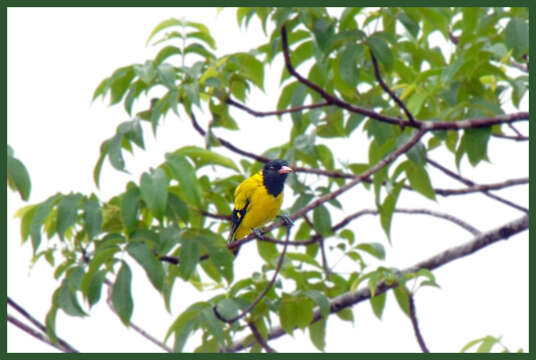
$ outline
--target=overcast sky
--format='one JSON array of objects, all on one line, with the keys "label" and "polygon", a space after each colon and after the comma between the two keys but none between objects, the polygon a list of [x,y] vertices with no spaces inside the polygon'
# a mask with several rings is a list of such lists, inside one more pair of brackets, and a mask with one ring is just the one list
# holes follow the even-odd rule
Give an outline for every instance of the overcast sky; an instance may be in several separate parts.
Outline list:
[{"label": "overcast sky", "polygon": [[[122,191],[129,180],[138,181],[142,172],[161,163],[165,153],[189,144],[202,145],[202,139],[191,128],[188,121],[171,114],[165,118],[155,140],[150,130],[145,132],[146,151],[135,151],[135,156],[124,156],[130,175],[116,172],[106,161],[101,177],[101,189],[96,189],[91,176],[101,142],[114,134],[117,125],[128,118],[121,105],[110,107],[99,100],[91,104],[92,94],[98,83],[120,66],[143,62],[156,54],[157,48],[144,46],[147,36],[160,21],[173,17],[202,22],[209,26],[218,46],[218,55],[250,49],[266,41],[257,23],[245,31],[238,30],[234,9],[225,9],[218,16],[216,9],[152,8],[8,8],[8,142],[29,170],[32,181],[31,203],[39,202],[57,192],[95,192],[103,201]],[[421,330],[432,352],[456,352],[469,341],[487,335],[502,336],[502,342],[513,351],[528,350],[528,233],[524,232],[463,259],[447,265],[434,272],[441,289],[422,288],[415,297]],[[393,242],[388,244],[376,218],[359,219],[352,226],[359,241],[383,243],[389,256],[382,265],[403,268],[472,238],[470,234],[450,223],[428,217],[400,215],[394,217],[392,226]],[[327,352],[420,352],[409,320],[401,311],[390,293],[382,321],[375,318],[368,302],[353,307],[355,323],[342,322],[334,315],[328,320]],[[53,278],[53,269],[43,260],[31,267],[31,244],[21,245],[18,219],[13,219],[14,212],[24,204],[15,192],[8,191],[8,295],[43,322],[49,308],[52,294],[59,284]],[[69,317],[60,312],[57,318],[57,333],[81,352],[152,352],[160,349],[124,327],[102,300],[85,319]],[[178,280],[173,297],[172,314],[166,313],[161,297],[152,287],[139,266],[133,265],[134,322],[161,340],[174,319],[192,302],[207,298],[188,284]],[[457,198],[439,198],[437,203],[413,194],[403,194],[399,206],[435,209],[461,217],[484,232],[520,217],[521,213],[480,195]],[[528,144],[492,139],[488,147],[490,161],[473,170],[465,159],[460,167],[463,174],[481,184],[528,176]],[[218,130],[220,135],[256,153],[287,140],[289,122],[269,118],[255,119],[244,113],[233,112],[241,128],[240,133]],[[267,72],[267,94],[255,93],[248,104],[260,110],[270,110],[277,101],[281,61],[277,61]],[[56,350],[8,324],[8,352],[50,352]],[[367,160],[366,139],[360,128],[351,138],[332,145],[339,159]],[[316,351],[306,335],[296,330],[294,337],[286,336],[270,343],[279,351]],[[374,206],[373,196],[361,187],[352,192],[344,206],[347,213]],[[236,261],[235,271],[244,275],[260,270],[259,264],[247,260],[257,252],[252,242]],[[528,206],[528,185],[504,190],[500,194],[524,206]],[[458,184],[431,170],[435,187],[459,188]],[[434,158],[454,170],[452,156],[441,150],[434,152]],[[284,208],[293,202],[291,190],[287,188]],[[134,106],[134,112],[147,108],[147,101]],[[192,351],[196,343],[188,342],[185,350]],[[528,135],[526,123],[517,127]],[[205,125],[208,117],[199,115],[200,121]],[[336,270],[346,271],[343,262]]]}]

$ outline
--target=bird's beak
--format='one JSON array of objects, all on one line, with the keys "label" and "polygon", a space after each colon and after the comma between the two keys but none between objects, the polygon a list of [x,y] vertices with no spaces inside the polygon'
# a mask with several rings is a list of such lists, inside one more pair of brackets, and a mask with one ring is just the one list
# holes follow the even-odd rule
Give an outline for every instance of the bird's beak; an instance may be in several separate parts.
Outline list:
[{"label": "bird's beak", "polygon": [[278,171],[280,175],[281,174],[287,174],[293,171],[290,167],[286,166],[282,166],[280,170]]}]

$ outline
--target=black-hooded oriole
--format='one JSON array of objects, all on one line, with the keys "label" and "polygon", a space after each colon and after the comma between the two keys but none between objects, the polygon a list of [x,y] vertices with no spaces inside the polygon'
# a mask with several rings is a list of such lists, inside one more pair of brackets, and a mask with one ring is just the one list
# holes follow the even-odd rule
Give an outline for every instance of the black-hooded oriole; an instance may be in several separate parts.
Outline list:
[{"label": "black-hooded oriole", "polygon": [[279,213],[283,198],[283,186],[288,174],[293,171],[285,160],[273,160],[266,163],[263,169],[242,182],[236,189],[234,195],[234,209],[232,213],[232,226],[229,241],[236,239],[241,239],[274,218]]}]

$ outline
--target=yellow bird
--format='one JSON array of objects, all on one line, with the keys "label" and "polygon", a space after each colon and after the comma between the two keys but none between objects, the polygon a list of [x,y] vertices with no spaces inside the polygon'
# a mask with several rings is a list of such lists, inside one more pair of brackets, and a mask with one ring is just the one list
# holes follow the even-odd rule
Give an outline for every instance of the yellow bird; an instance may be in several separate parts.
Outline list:
[{"label": "yellow bird", "polygon": [[243,238],[253,231],[257,236],[261,236],[257,229],[274,218],[279,213],[283,198],[283,186],[288,174],[293,171],[285,160],[272,160],[265,164],[263,169],[242,182],[236,189],[234,195],[234,209],[232,213],[232,226],[229,241]]}]

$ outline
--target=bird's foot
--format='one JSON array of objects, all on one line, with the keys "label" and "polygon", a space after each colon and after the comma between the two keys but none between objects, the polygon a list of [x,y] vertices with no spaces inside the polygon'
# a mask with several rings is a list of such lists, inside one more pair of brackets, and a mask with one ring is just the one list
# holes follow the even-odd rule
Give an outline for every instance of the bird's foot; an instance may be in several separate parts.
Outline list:
[{"label": "bird's foot", "polygon": [[286,215],[279,215],[278,217],[282,220],[287,228],[290,229],[294,224],[293,220],[288,216]]},{"label": "bird's foot", "polygon": [[264,233],[266,233],[262,230],[258,229],[252,229],[252,233],[254,234],[257,239],[262,240],[264,239]]}]

